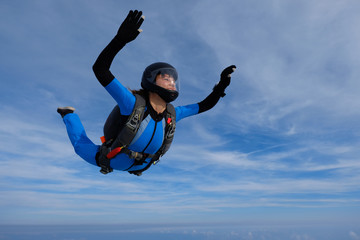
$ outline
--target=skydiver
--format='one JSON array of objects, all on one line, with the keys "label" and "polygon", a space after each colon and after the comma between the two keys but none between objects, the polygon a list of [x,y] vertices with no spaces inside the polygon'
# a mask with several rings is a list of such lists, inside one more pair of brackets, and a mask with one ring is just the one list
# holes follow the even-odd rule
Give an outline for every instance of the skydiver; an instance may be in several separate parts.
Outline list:
[{"label": "skydiver", "polygon": [[96,145],[88,138],[81,122],[73,107],[60,107],[56,110],[61,115],[66,126],[68,135],[76,153],[88,163],[101,167],[101,172],[105,174],[113,171],[113,169],[127,171],[136,175],[140,175],[161,157],[168,149],[172,141],[176,123],[184,118],[204,112],[215,106],[221,97],[225,97],[225,89],[230,84],[231,76],[237,66],[232,65],[224,69],[220,76],[220,80],[214,87],[212,91],[205,99],[200,102],[184,106],[177,106],[175,109],[171,103],[179,96],[179,82],[177,70],[170,64],[163,62],[157,62],[146,67],[143,73],[141,83],[142,89],[138,91],[131,91],[124,87],[110,71],[111,64],[117,53],[127,44],[134,40],[142,31],[140,27],[145,19],[141,11],[131,10],[119,28],[116,35],[99,55],[93,66],[94,73],[99,82],[114,99],[117,105],[108,117],[104,127],[105,138],[102,145]]}]

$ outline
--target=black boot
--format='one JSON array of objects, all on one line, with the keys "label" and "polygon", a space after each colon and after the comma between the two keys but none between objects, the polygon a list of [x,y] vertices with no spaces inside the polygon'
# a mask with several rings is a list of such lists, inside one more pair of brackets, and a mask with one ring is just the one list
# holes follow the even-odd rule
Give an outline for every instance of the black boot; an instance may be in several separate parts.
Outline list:
[{"label": "black boot", "polygon": [[71,113],[73,113],[75,110],[75,108],[69,106],[67,107],[59,107],[57,110],[57,112],[61,115],[62,119],[66,114]]}]

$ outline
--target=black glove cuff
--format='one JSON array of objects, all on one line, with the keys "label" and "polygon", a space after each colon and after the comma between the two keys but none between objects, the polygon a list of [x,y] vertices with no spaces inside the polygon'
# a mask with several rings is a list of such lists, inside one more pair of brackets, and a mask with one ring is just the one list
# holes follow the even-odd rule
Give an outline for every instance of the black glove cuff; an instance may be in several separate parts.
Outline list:
[{"label": "black glove cuff", "polygon": [[124,39],[126,38],[124,37],[119,34],[118,34],[116,35],[115,35],[114,39],[117,44],[120,44],[118,45],[122,47],[121,48],[125,46],[127,43],[128,42]]}]

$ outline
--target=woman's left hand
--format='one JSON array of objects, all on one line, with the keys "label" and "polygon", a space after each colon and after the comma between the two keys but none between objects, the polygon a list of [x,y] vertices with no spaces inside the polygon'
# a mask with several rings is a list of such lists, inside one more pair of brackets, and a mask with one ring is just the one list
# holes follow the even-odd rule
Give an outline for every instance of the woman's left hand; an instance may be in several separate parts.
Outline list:
[{"label": "woman's left hand", "polygon": [[230,84],[231,76],[232,73],[236,70],[236,66],[234,65],[232,65],[228,67],[223,70],[221,74],[221,78],[219,84],[220,85],[224,87],[224,89]]},{"label": "woman's left hand", "polygon": [[219,92],[223,98],[224,95],[225,97],[225,93],[224,93],[227,86],[229,86],[231,78],[231,74],[236,70],[236,66],[234,65],[232,65],[226,68],[222,71],[219,83],[215,86],[213,90]]}]

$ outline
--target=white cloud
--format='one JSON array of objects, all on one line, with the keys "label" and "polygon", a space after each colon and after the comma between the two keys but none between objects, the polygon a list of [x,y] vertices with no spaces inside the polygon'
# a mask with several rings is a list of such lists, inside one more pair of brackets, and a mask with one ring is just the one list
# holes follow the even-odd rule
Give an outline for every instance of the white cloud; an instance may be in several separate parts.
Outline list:
[{"label": "white cloud", "polygon": [[360,239],[360,238],[357,234],[356,232],[352,231],[351,232],[350,230],[349,235],[351,238],[352,239],[356,240]]},{"label": "white cloud", "polygon": [[[357,61],[353,56],[353,52],[360,48],[359,44],[357,31],[353,31],[359,18],[354,9],[358,8],[354,1],[320,1],[315,4],[310,1],[290,4],[284,1],[275,1],[264,3],[264,7],[259,7],[256,3],[248,1],[238,2],[230,1],[225,4],[217,4],[212,9],[205,6],[215,3],[201,2],[196,5],[195,12],[204,14],[200,20],[194,20],[200,36],[217,54],[220,63],[233,63],[239,65],[228,92],[227,101],[232,103],[231,112],[226,116],[244,126],[244,121],[248,126],[274,127],[278,128],[287,127],[281,131],[287,132],[295,125],[298,133],[305,131],[314,131],[314,128],[331,127],[347,123],[360,115],[356,90],[360,86],[357,80],[360,72]],[[240,94],[247,97],[239,101]],[[227,10],[230,5],[232,10]]]}]

